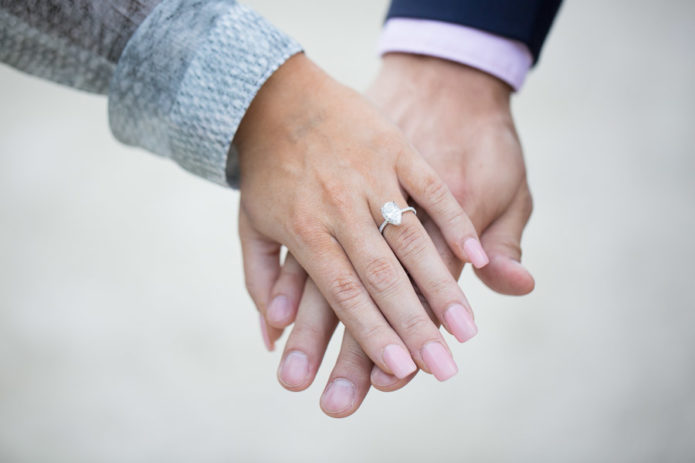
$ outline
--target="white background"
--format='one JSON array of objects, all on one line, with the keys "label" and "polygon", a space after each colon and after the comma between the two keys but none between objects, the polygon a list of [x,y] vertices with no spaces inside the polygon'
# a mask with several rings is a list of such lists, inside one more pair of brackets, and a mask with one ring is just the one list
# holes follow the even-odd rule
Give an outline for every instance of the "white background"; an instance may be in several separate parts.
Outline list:
[{"label": "white background", "polygon": [[[694,57],[695,3],[686,0],[665,2],[584,0],[565,3],[540,62],[513,105],[525,148],[536,209],[524,239],[525,261],[537,278],[537,290],[528,297],[512,298],[492,294],[467,271],[461,281],[476,309],[480,335],[462,347],[451,342],[462,372],[444,385],[423,374],[402,391],[389,394],[372,392],[355,416],[338,421],[322,415],[318,403],[335,345],[314,386],[302,393],[288,393],[274,380],[279,354],[263,350],[254,309],[243,287],[236,223],[238,195],[189,175],[169,161],[117,144],[108,132],[105,97],[85,95],[0,67],[0,462],[101,462],[512,461],[517,462],[682,461],[695,459],[695,270],[695,134]],[[303,43],[311,57],[342,81],[363,90],[379,66],[374,47],[386,7],[385,0],[319,1],[255,1],[248,2]]]}]

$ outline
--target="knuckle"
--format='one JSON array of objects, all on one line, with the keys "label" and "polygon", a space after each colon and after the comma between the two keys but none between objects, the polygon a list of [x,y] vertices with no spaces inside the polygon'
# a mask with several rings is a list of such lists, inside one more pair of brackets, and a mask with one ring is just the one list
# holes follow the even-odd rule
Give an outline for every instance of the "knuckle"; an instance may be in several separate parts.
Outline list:
[{"label": "knuckle", "polygon": [[432,322],[428,316],[424,313],[409,316],[403,320],[401,327],[405,336],[412,336],[416,335],[420,336],[424,333],[428,332]]},{"label": "knuckle", "polygon": [[454,230],[460,234],[465,234],[468,230],[468,218],[465,213],[462,209],[457,209],[451,213],[447,216],[444,223],[446,228]]},{"label": "knuckle", "polygon": [[435,205],[440,205],[445,204],[451,193],[446,184],[434,174],[428,174],[424,180],[423,185],[423,194]]},{"label": "knuckle", "polygon": [[353,224],[355,211],[359,210],[358,203],[358,195],[355,194],[356,188],[351,185],[355,185],[355,180],[347,174],[344,179],[324,181],[321,184],[322,192],[321,194],[323,203],[327,206],[328,215],[327,222],[335,224],[336,220],[339,224],[346,225]]},{"label": "knuckle", "polygon": [[522,250],[519,241],[512,238],[509,239],[502,242],[502,246],[506,249],[508,255],[516,257],[518,259],[520,259],[522,255]]},{"label": "knuckle", "polygon": [[427,289],[429,294],[433,294],[439,296],[453,293],[452,288],[458,292],[458,286],[450,279],[434,278],[427,282]]},{"label": "knuckle", "polygon": [[402,259],[422,254],[426,246],[426,239],[424,231],[418,227],[413,225],[411,226],[406,226],[398,227],[394,240],[394,246],[398,251]]},{"label": "knuckle", "polygon": [[408,146],[403,137],[398,131],[388,130],[387,132],[379,134],[378,138],[373,141],[373,145],[380,147],[382,152],[391,153],[396,157],[399,158],[407,154],[408,152],[407,148]]},{"label": "knuckle", "polygon": [[398,275],[394,265],[388,258],[376,258],[367,264],[365,271],[365,282],[370,292],[374,291],[380,293],[390,292],[398,283]]},{"label": "knuckle", "polygon": [[343,371],[354,371],[364,367],[368,360],[368,359],[362,349],[356,346],[342,347],[338,361],[338,362],[345,370]]},{"label": "knuckle", "polygon": [[352,276],[345,276],[334,279],[331,283],[329,291],[333,296],[338,307],[345,311],[351,311],[358,307],[359,307],[362,296],[362,288],[359,282]]},{"label": "knuckle", "polygon": [[323,198],[326,203],[331,205],[339,210],[344,207],[348,207],[354,196],[347,185],[346,179],[336,179],[333,178],[329,179],[321,180],[321,186]]},{"label": "knuckle", "polygon": [[300,244],[304,246],[315,244],[320,240],[321,236],[324,232],[324,228],[318,223],[316,219],[309,214],[294,213],[289,223],[289,235],[293,237]]},{"label": "knuckle", "polygon": [[372,325],[363,327],[360,334],[364,340],[368,340],[372,342],[376,345],[380,345],[385,346],[392,343],[390,340],[392,336],[391,329],[386,326],[388,325],[379,323]]},{"label": "knuckle", "polygon": [[517,259],[521,259],[522,251],[518,238],[517,240],[512,234],[499,234],[494,236],[494,242],[492,245],[493,252]]},{"label": "knuckle", "polygon": [[294,212],[289,223],[291,233],[295,236],[304,236],[312,231],[314,227],[313,221],[309,215],[302,213],[298,211],[294,211]]},{"label": "knuckle", "polygon": [[[325,340],[327,336],[326,332],[316,325],[303,323],[296,323],[292,330],[291,336],[293,348],[310,344]],[[288,345],[290,344],[288,340]]]}]

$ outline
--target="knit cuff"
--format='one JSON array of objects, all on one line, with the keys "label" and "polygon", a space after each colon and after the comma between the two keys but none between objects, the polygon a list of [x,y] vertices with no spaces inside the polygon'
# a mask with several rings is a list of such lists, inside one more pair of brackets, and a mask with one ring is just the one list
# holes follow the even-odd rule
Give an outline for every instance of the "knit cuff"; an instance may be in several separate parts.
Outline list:
[{"label": "knit cuff", "polygon": [[233,0],[163,0],[143,22],[129,41],[118,63],[111,85],[109,100],[109,117],[112,132],[119,141],[142,148],[175,160],[186,170],[219,184],[236,186],[239,180],[236,155],[230,144],[244,114],[263,83],[291,56],[301,51],[301,46],[276,28],[255,12]]}]

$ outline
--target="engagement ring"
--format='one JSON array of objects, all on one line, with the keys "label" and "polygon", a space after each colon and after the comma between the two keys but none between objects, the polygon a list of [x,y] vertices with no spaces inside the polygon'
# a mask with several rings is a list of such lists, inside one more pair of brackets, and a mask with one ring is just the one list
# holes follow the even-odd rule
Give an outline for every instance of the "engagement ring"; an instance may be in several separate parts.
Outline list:
[{"label": "engagement ring", "polygon": [[396,203],[391,201],[384,204],[381,208],[381,213],[384,219],[384,221],[379,228],[379,232],[383,234],[384,229],[388,224],[392,224],[396,226],[400,225],[402,221],[402,214],[405,212],[412,212],[416,214],[415,208],[411,207],[407,207],[401,210]]}]

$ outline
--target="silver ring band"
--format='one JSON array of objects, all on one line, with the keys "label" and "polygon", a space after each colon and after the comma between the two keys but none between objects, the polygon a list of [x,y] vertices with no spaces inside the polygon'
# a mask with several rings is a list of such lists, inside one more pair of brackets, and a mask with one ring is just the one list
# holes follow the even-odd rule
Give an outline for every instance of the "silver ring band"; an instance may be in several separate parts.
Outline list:
[{"label": "silver ring band", "polygon": [[391,201],[384,204],[381,208],[381,212],[384,222],[379,226],[379,231],[382,235],[384,230],[388,224],[392,224],[398,227],[402,222],[402,214],[406,212],[412,212],[415,214],[417,213],[414,207],[407,207],[402,209],[394,202]]}]

